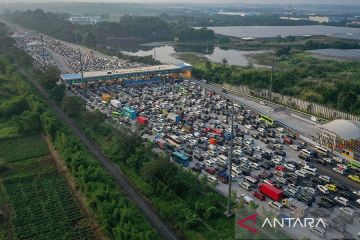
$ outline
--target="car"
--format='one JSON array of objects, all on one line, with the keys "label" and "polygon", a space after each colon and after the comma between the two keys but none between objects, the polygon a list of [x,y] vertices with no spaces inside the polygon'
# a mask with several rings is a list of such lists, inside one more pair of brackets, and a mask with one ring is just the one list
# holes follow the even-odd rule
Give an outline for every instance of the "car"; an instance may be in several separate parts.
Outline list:
[{"label": "car", "polygon": [[284,166],[285,168],[291,171],[295,171],[296,169],[296,168],[293,164],[285,163]]},{"label": "car", "polygon": [[275,177],[275,179],[278,183],[279,182],[283,184],[287,184],[287,180],[285,178],[281,177]]},{"label": "car", "polygon": [[273,152],[275,153],[273,154],[278,155],[284,157],[286,156],[286,152],[279,150]]},{"label": "car", "polygon": [[277,130],[282,133],[283,131],[284,133],[284,128],[280,127],[278,127]]},{"label": "car", "polygon": [[267,170],[270,170],[271,167],[270,164],[266,163],[268,162],[263,162],[260,164],[260,168],[261,167]]},{"label": "car", "polygon": [[216,169],[212,167],[207,167],[206,166],[205,171],[213,175],[216,173]]},{"label": "car", "polygon": [[280,203],[275,201],[269,201],[268,205],[272,208],[273,208],[277,210],[281,210],[281,209],[283,206],[284,205]]},{"label": "car", "polygon": [[285,166],[279,165],[275,167],[275,170],[280,171],[284,171],[285,170]]},{"label": "car", "polygon": [[297,190],[296,192],[295,190],[290,188],[286,188],[285,190],[284,188],[284,193],[287,197],[291,198],[295,198],[297,194]]},{"label": "car", "polygon": [[336,192],[337,190],[336,185],[332,184],[326,184],[325,186],[329,191]]},{"label": "car", "polygon": [[262,172],[257,176],[261,179],[268,179],[272,177],[272,173],[267,171],[264,171]]},{"label": "car", "polygon": [[253,195],[253,196],[257,198],[261,201],[264,201],[266,198],[266,196],[262,193],[258,191],[255,191]]},{"label": "car", "polygon": [[288,188],[293,189],[297,192],[299,192],[301,188],[300,186],[294,184],[290,184],[289,183]]},{"label": "car", "polygon": [[258,146],[255,146],[254,149],[255,151],[260,152],[261,150],[262,149]]},{"label": "car", "polygon": [[201,173],[201,169],[202,170],[199,166],[193,166],[192,169],[192,171],[196,172]]},{"label": "car", "polygon": [[316,189],[312,187],[305,187],[303,188],[304,192],[306,192],[314,195],[315,193],[316,195]]},{"label": "car", "polygon": [[345,162],[344,159],[343,159],[339,157],[335,157],[337,156],[333,157],[333,160],[336,161],[336,162],[341,164]]},{"label": "car", "polygon": [[357,198],[356,203],[360,205],[360,199],[358,199]]},{"label": "car", "polygon": [[278,158],[275,158],[271,160],[274,164],[279,164],[277,165],[282,164],[282,160]]},{"label": "car", "polygon": [[358,182],[360,183],[360,176],[356,175],[350,175],[347,177],[353,181]]},{"label": "car", "polygon": [[208,181],[212,183],[217,183],[217,181],[218,181],[216,177],[212,175],[208,175],[207,178]]},{"label": "car", "polygon": [[340,190],[339,189],[337,193],[341,196],[350,200],[355,200],[356,197],[351,193],[353,192],[348,191]]},{"label": "car", "polygon": [[332,208],[333,205],[329,203],[326,201],[320,201],[318,204],[318,206],[322,207],[327,209]]},{"label": "car", "polygon": [[341,196],[336,196],[334,199],[335,201],[345,206],[347,206],[349,202],[349,200]]},{"label": "car", "polygon": [[319,179],[325,182],[330,182],[331,181],[331,177],[326,175],[321,175],[320,174]]},{"label": "car", "polygon": [[254,169],[256,170],[260,169],[260,165],[256,163],[252,162],[250,162],[249,165],[250,166]]},{"label": "car", "polygon": [[307,175],[307,173],[305,171],[301,170],[296,170],[295,173],[296,174],[301,177],[306,177]]},{"label": "car", "polygon": [[317,187],[319,190],[321,192],[325,194],[328,194],[329,192],[329,190],[323,185],[317,185]]},{"label": "car", "polygon": [[302,148],[300,146],[293,144],[291,146],[290,144],[290,148],[296,151],[298,151]]},{"label": "car", "polygon": [[353,191],[353,194],[359,196],[360,196],[360,190],[356,190],[358,191]]}]

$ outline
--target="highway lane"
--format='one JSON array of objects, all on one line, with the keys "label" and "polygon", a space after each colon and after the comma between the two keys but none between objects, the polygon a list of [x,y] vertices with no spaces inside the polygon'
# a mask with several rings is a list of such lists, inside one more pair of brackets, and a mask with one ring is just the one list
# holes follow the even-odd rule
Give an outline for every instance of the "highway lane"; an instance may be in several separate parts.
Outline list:
[{"label": "highway lane", "polygon": [[136,204],[139,209],[144,215],[153,227],[163,239],[176,240],[180,239],[176,234],[174,230],[162,219],[160,217],[157,212],[150,203],[132,184],[126,177],[118,167],[118,166],[109,160],[97,145],[94,144],[79,128],[74,120],[66,116],[62,110],[50,99],[47,93],[34,79],[28,78],[25,72],[21,70],[19,70],[26,80],[32,84],[44,97],[47,102],[54,111],[58,118],[68,125],[71,129],[81,140],[85,144],[89,150],[96,158],[102,165],[105,169],[113,178],[115,182],[128,197]]}]

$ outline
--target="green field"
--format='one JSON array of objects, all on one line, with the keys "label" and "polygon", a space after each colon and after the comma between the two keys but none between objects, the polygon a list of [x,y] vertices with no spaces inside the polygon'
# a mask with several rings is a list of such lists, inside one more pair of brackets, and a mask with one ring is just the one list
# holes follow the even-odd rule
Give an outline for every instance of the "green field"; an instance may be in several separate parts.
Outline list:
[{"label": "green field", "polygon": [[47,154],[49,152],[45,143],[40,136],[32,136],[5,140],[0,143],[0,151],[3,161],[1,168],[0,177],[2,181],[4,198],[2,199],[9,207],[2,206],[7,213],[8,217],[5,222],[0,225],[3,235],[11,239],[91,239],[98,239],[91,227],[90,222],[86,216],[81,210],[77,201],[67,184],[66,179],[57,172],[54,161],[51,156]]},{"label": "green field", "polygon": [[44,141],[42,141],[41,137],[37,135],[33,136],[25,137],[5,140],[0,142],[0,160],[7,162],[13,162],[25,159],[32,158],[45,155],[49,153],[48,149]]}]

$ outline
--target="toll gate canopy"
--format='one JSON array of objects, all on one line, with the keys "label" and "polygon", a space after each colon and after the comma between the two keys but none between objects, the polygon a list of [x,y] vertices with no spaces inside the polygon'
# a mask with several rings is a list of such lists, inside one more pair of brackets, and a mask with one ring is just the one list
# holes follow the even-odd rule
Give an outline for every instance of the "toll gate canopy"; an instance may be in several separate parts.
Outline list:
[{"label": "toll gate canopy", "polygon": [[190,64],[184,63],[177,65],[164,65],[150,66],[135,68],[121,69],[117,69],[97,71],[91,71],[80,73],[76,73],[66,74],[60,75],[62,82],[70,84],[76,83],[91,82],[102,81],[119,80],[123,80],[125,84],[129,84],[130,85],[136,83],[140,84],[148,82],[160,81],[162,77],[182,74],[187,77],[191,77],[191,73],[192,67]]}]

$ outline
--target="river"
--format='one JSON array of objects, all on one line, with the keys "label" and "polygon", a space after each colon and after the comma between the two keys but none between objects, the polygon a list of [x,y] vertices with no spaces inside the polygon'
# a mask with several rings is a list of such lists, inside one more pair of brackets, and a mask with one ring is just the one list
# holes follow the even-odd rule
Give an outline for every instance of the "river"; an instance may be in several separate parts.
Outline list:
[{"label": "river", "polygon": [[246,66],[249,64],[249,59],[247,56],[251,54],[256,54],[266,52],[261,50],[255,51],[243,51],[231,49],[222,49],[218,47],[204,47],[198,50],[200,51],[191,51],[195,49],[189,49],[189,47],[182,47],[180,50],[178,46],[163,46],[159,47],[155,47],[148,50],[141,50],[134,52],[122,51],[123,54],[134,56],[145,56],[152,55],[155,59],[160,61],[163,63],[170,63],[174,64],[183,63],[182,59],[178,59],[180,53],[193,53],[207,58],[213,62],[221,62],[225,57],[229,65]]}]

